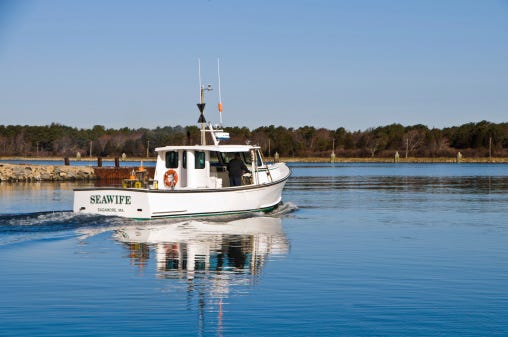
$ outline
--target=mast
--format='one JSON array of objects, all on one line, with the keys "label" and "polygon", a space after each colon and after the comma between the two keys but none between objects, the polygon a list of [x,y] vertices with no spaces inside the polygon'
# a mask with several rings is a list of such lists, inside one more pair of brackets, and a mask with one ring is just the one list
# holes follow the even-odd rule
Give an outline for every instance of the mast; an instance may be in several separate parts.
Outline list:
[{"label": "mast", "polygon": [[[200,97],[200,101],[197,105],[200,112],[200,115],[198,121],[201,127],[201,145],[206,145],[206,125],[207,123],[204,114],[205,105],[204,98],[205,91],[209,91],[214,90],[210,84],[205,87],[201,83],[200,61],[198,58],[199,79]],[[218,145],[220,140],[225,140],[229,139],[229,133],[225,132],[221,129],[214,129],[211,123],[209,125],[209,131],[211,134],[214,145]],[[218,108],[220,115],[220,126],[222,126],[222,103],[221,96],[220,79],[219,58],[218,60],[218,69],[219,91],[219,101]]]},{"label": "mast", "polygon": [[206,120],[204,116],[204,110],[205,106],[204,99],[204,92],[205,90],[209,91],[213,90],[211,85],[208,85],[206,89],[201,83],[200,58],[198,61],[199,82],[200,90],[200,103],[197,104],[200,114],[198,121],[198,122],[201,126],[201,145],[206,145]]},{"label": "mast", "polygon": [[221,96],[221,88],[220,69],[220,61],[218,57],[217,62],[218,80],[218,94],[219,98],[218,109],[220,116],[220,122],[221,128],[223,123],[222,118],[222,114],[223,108]]},{"label": "mast", "polygon": [[200,114],[198,121],[199,124],[200,122],[201,128],[201,145],[206,145],[206,139],[205,135],[206,127],[206,120],[204,116],[204,110],[205,106],[204,99],[204,87],[201,86],[200,91],[200,103],[197,104]]}]

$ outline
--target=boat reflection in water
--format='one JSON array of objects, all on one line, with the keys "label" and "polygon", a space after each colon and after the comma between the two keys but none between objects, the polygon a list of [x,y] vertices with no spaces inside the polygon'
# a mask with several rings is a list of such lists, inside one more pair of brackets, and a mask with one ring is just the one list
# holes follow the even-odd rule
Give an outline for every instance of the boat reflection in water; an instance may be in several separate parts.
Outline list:
[{"label": "boat reflection in water", "polygon": [[[280,217],[259,216],[224,222],[215,222],[191,220],[164,224],[159,223],[152,225],[152,220],[148,225],[123,227],[116,230],[114,238],[128,246],[129,256],[133,263],[144,269],[151,265],[149,261],[154,254],[156,262],[156,274],[158,278],[176,281],[164,286],[172,293],[179,292],[186,294],[186,310],[195,308],[199,323],[197,328],[200,334],[210,329],[220,336],[223,332],[224,299],[236,294],[245,294],[249,287],[254,286],[265,263],[269,260],[289,254],[289,243],[283,232]],[[212,312],[211,321],[205,319],[206,312]],[[197,302],[193,304],[195,295]]]},{"label": "boat reflection in water", "polygon": [[129,249],[129,255],[135,264],[141,267],[146,266],[151,254],[155,254],[156,264],[156,275],[161,278],[172,278],[193,281],[199,279],[206,279],[212,283],[213,292],[227,292],[227,287],[232,284],[249,284],[258,274],[269,257],[282,256],[287,254],[289,250],[289,243],[282,230],[281,219],[277,217],[260,216],[234,220],[227,222],[218,222],[191,220],[169,223],[156,222],[141,226],[131,226],[117,229],[114,235],[115,239],[125,244]]}]

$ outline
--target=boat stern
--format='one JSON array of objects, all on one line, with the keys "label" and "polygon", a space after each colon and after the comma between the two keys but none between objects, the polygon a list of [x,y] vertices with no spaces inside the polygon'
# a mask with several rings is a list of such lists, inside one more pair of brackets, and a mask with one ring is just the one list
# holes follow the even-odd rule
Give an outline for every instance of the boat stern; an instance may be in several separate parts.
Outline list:
[{"label": "boat stern", "polygon": [[75,213],[88,214],[94,214],[132,218],[145,219],[149,219],[151,215],[147,194],[140,191],[125,189],[74,189],[74,196],[73,210]]}]

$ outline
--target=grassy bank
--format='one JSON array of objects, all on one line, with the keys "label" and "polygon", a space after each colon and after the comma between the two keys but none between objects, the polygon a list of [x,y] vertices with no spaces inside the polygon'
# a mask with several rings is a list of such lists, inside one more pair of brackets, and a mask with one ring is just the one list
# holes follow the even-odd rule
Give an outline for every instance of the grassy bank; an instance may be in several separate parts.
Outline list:
[{"label": "grassy bank", "polygon": [[[458,158],[442,157],[433,158],[427,157],[409,157],[407,158],[399,158],[399,163],[456,163]],[[334,161],[336,163],[393,163],[395,162],[394,158],[348,158],[336,157]],[[508,158],[469,158],[463,158],[459,162],[466,163],[508,163]],[[280,158],[280,161],[289,162],[311,162],[320,163],[331,162],[330,158],[317,157],[301,158],[290,157],[286,158]],[[269,158],[269,160],[273,160],[273,158]]]}]

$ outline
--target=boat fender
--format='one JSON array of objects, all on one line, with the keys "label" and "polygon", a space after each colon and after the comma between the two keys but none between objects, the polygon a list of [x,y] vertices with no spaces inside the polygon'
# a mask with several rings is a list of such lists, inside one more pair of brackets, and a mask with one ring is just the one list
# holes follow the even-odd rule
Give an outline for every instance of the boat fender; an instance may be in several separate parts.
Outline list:
[{"label": "boat fender", "polygon": [[164,175],[164,182],[165,186],[173,188],[175,187],[178,181],[178,175],[176,171],[172,169],[168,169]]}]

